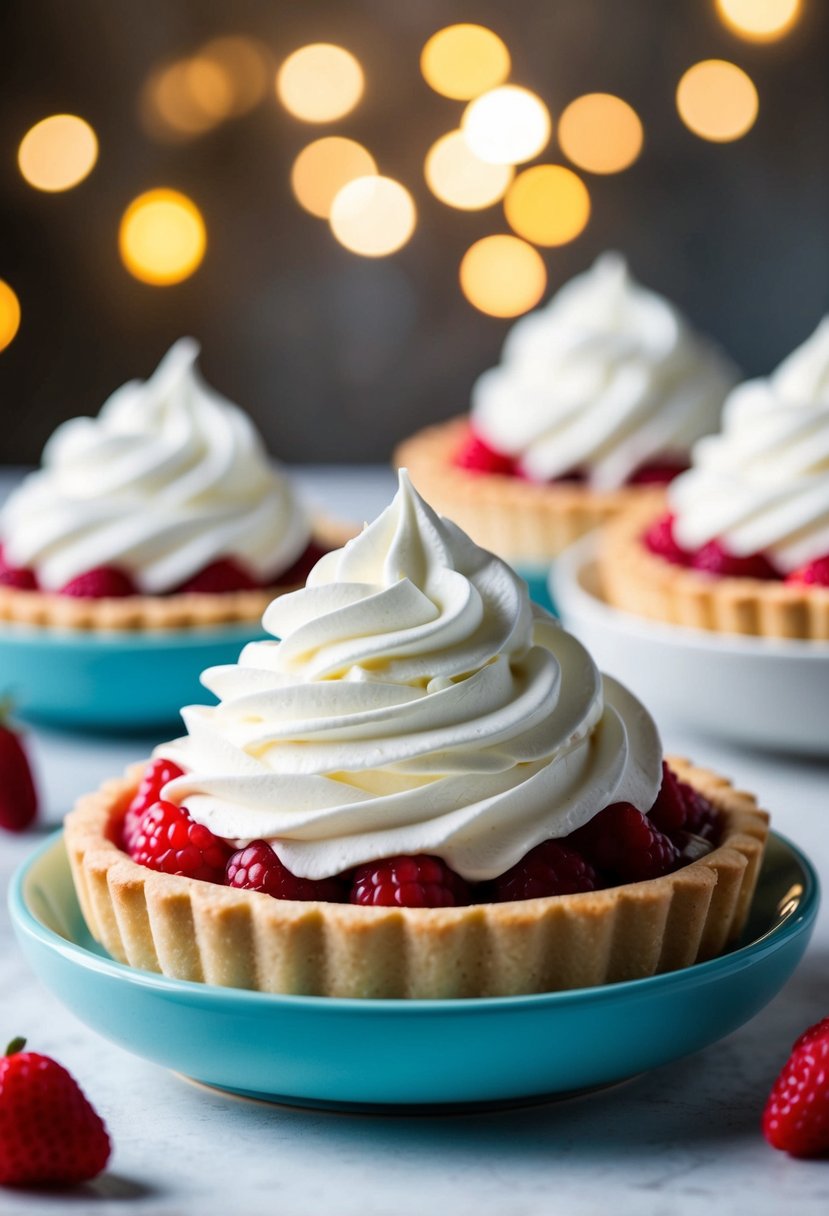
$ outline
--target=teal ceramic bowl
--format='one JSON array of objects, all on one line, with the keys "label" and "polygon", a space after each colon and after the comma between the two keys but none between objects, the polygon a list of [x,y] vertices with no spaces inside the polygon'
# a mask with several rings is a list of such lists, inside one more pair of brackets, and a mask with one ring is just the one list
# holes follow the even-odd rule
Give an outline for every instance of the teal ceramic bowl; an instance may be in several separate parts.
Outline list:
[{"label": "teal ceramic bowl", "polygon": [[819,898],[818,881],[808,860],[788,841],[772,834],[744,944],[727,955],[680,971],[639,981],[566,992],[507,998],[416,1001],[285,997],[172,980],[115,963],[89,937],[76,899],[61,835],[49,839],[17,873],[10,888],[10,912],[22,950],[40,979],[87,1025],[131,1052],[206,1084],[250,1096],[304,1105],[413,1107],[530,1101],[609,1085],[706,1046],[748,1021],[777,993],[799,963],[813,929]]},{"label": "teal ceramic bowl", "polygon": [[0,696],[10,695],[18,715],[29,720],[65,727],[114,731],[138,731],[166,726],[178,721],[181,706],[205,700],[206,695],[198,680],[201,672],[210,665],[235,662],[244,643],[266,636],[257,624],[235,624],[212,628],[129,633],[74,631],[5,624],[0,627]]},{"label": "teal ceramic bowl", "polygon": [[550,577],[550,563],[542,565],[528,565],[516,564],[513,569],[526,581],[531,599],[535,602],[549,611],[557,614],[557,609],[552,592],[552,585]]}]

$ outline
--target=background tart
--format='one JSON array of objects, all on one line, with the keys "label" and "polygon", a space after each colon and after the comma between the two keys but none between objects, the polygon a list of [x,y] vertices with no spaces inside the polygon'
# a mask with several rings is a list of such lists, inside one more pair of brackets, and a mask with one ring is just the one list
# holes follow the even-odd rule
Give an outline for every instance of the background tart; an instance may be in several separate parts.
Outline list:
[{"label": "background tart", "polygon": [[768,818],[751,795],[734,789],[725,779],[683,761],[670,760],[675,772],[721,811],[723,828],[719,845],[702,858],[660,878],[581,894],[447,908],[405,908],[278,900],[258,891],[242,890],[152,871],[132,861],[114,842],[124,810],[135,793],[145,766],[140,765],[81,799],[66,821],[66,844],[82,910],[92,935],[120,962],[180,979],[275,993],[364,998],[465,998],[553,991],[635,979],[681,968],[717,955],[740,936],[751,903],[767,837]]},{"label": "background tart", "polygon": [[650,551],[642,541],[647,528],[667,512],[664,494],[651,492],[646,500],[630,506],[602,530],[599,549],[599,576],[602,593],[607,602],[626,611],[655,620],[718,632],[781,638],[829,641],[829,588],[767,579],[721,576],[677,565]]}]

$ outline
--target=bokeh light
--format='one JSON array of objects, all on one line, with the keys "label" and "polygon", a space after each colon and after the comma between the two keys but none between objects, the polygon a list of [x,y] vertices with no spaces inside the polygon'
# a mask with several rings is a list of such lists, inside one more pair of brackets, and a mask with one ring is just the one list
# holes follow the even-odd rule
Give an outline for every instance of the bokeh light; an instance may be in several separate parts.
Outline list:
[{"label": "bokeh light", "polygon": [[736,65],[727,61],[711,59],[695,64],[684,73],[677,87],[676,102],[680,116],[687,127],[695,134],[704,139],[715,142],[729,142],[744,136],[751,128],[756,120],[759,104],[757,91],[750,77]]},{"label": "bokeh light", "polygon": [[643,128],[636,111],[626,102],[615,95],[603,93],[591,93],[577,98],[565,108],[558,123],[558,141],[565,155],[580,168],[596,174],[609,174],[619,172],[629,167],[639,156],[643,143]]},{"label": "bokeh light", "polygon": [[762,42],[773,41],[786,35],[798,20],[802,9],[801,0],[716,0],[717,9],[723,21],[731,30],[749,41]]},{"label": "bokeh light", "polygon": [[470,148],[480,159],[490,163],[515,164],[531,159],[540,153],[549,141],[552,129],[551,117],[545,104],[537,95],[519,86],[505,85],[485,93],[471,102],[465,110],[461,125]]},{"label": "bokeh light", "polygon": [[70,114],[56,114],[43,119],[32,127],[22,139],[18,152],[18,163],[22,176],[32,186],[44,192],[61,192],[74,187],[87,177],[97,161],[98,143],[94,130],[84,119]]},{"label": "bokeh light", "polygon": [[455,100],[469,100],[502,83],[509,74],[511,63],[509,51],[500,37],[488,28],[474,24],[456,24],[438,31],[426,43],[421,54],[421,72],[431,88],[442,95]]},{"label": "bokeh light", "polygon": [[319,43],[303,47],[292,53],[279,68],[276,81],[277,96],[287,110],[295,117],[307,122],[328,122],[342,117],[354,108],[362,96],[364,85],[363,71],[357,59],[346,49],[332,44]]},{"label": "bokeh light", "polygon": [[515,232],[526,240],[542,246],[558,246],[573,240],[583,231],[589,219],[591,207],[589,192],[580,177],[568,168],[557,165],[538,165],[525,170],[518,175],[507,191],[504,206],[506,218]]},{"label": "bokeh light", "polygon": [[544,294],[547,282],[547,274],[544,262],[537,250],[518,237],[507,235],[493,235],[479,240],[468,249],[462,260],[460,268],[460,282],[462,290],[468,301],[481,311],[492,316],[506,318],[520,315],[535,306]]},{"label": "bokeh light", "polygon": [[131,274],[145,283],[162,286],[178,283],[192,275],[203,259],[206,247],[206,229],[201,213],[193,201],[178,191],[165,188],[151,190],[137,197],[126,209],[119,228],[119,251],[124,264]]},{"label": "bokeh light", "polygon": [[390,178],[381,176],[369,176],[352,180],[338,192],[331,206],[330,223],[332,231],[338,241],[352,252],[368,257],[386,256],[398,250],[410,239],[416,225],[416,209],[411,195],[402,184]]},{"label": "bokeh light", "polygon": [[365,177],[377,174],[376,163],[367,149],[354,140],[336,136],[320,138],[306,146],[295,159],[291,174],[291,185],[297,200],[310,213],[321,218],[328,218],[334,198],[347,183],[359,177]]},{"label": "bokeh light", "polygon": [[233,84],[224,68],[216,61],[204,56],[198,55],[166,65],[150,75],[142,93],[141,106],[142,121],[150,134],[163,137],[186,138],[202,134],[230,115],[233,104]]},{"label": "bokeh light", "polygon": [[478,210],[493,204],[502,198],[514,174],[513,166],[486,163],[473,154],[462,130],[456,130],[445,135],[435,142],[426,157],[424,172],[428,186],[438,199],[448,205],[463,210]]},{"label": "bokeh light", "polygon": [[270,54],[266,47],[251,37],[228,35],[213,39],[204,45],[198,56],[199,60],[217,66],[222,72],[230,87],[227,114],[234,117],[248,112],[260,102],[268,91],[270,73],[272,69]]},{"label": "bokeh light", "polygon": [[15,291],[4,281],[0,279],[0,351],[8,347],[16,335],[20,326],[21,312],[19,301]]}]

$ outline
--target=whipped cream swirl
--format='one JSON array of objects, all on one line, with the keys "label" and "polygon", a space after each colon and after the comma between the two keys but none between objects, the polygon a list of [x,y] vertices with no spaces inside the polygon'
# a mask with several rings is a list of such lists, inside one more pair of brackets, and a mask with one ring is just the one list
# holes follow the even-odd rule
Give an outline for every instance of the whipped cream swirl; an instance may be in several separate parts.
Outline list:
[{"label": "whipped cream swirl", "polygon": [[505,341],[501,364],[480,376],[472,390],[472,426],[495,449],[516,458],[525,477],[546,482],[579,471],[592,489],[604,491],[621,487],[640,466],[661,459],[684,459],[694,441],[716,428],[724,398],[737,377],[733,368],[714,346],[695,335],[670,302],[635,283],[620,255],[606,253],[588,270],[561,288],[546,307],[518,320]]},{"label": "whipped cream swirl", "polygon": [[286,476],[271,463],[254,425],[242,411],[204,384],[194,368],[199,347],[192,339],[182,339],[173,346],[149,381],[130,381],[111,395],[96,418],[75,418],[58,427],[44,449],[42,469],[30,475],[8,501],[0,517],[0,530],[7,558],[16,565],[35,567],[42,588],[56,591],[81,573],[102,565],[117,565],[130,573],[140,592],[158,594],[170,591],[219,557],[236,556],[262,581],[278,577],[298,559],[310,540],[309,520]]},{"label": "whipped cream swirl", "polygon": [[163,792],[216,834],[240,844],[264,837],[293,873],[314,879],[330,877],[358,864],[401,853],[436,853],[468,880],[485,880],[503,872],[543,839],[567,835],[612,802],[627,800],[648,811],[661,781],[661,748],[655,726],[644,708],[621,686],[600,674],[583,646],[529,601],[526,586],[503,561],[477,546],[455,525],[433,513],[401,471],[397,498],[361,535],[317,562],[304,589],[275,599],[265,614],[264,627],[279,639],[246,645],[237,664],[209,669],[202,681],[219,699],[219,705],[183,709],[188,735],[157,750],[186,771]]},{"label": "whipped cream swirl", "polygon": [[693,550],[716,538],[738,557],[764,551],[783,575],[810,561],[829,554],[829,316],[822,321],[813,335],[787,358],[769,378],[749,381],[736,388],[725,403],[722,433],[702,440],[694,448],[692,468],[672,482],[668,497],[676,517],[674,532],[680,544]]}]

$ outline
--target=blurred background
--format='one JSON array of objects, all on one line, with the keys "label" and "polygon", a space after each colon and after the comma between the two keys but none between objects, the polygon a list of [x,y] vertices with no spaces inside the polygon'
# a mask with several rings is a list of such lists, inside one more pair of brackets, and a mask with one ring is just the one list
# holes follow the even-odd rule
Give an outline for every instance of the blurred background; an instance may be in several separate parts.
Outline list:
[{"label": "blurred background", "polygon": [[395,442],[424,423],[465,411],[473,378],[496,360],[508,326],[610,246],[626,253],[636,277],[673,298],[698,326],[716,336],[748,374],[764,373],[810,332],[829,305],[829,8],[824,0],[555,0],[393,3],[389,0],[234,0],[233,4],[193,0],[5,0],[0,9],[2,216],[0,261],[0,463],[34,463],[55,424],[73,415],[96,412],[107,395],[125,379],[147,376],[176,336],[193,333],[202,343],[205,378],[252,413],[274,454],[292,462],[386,461]]}]

